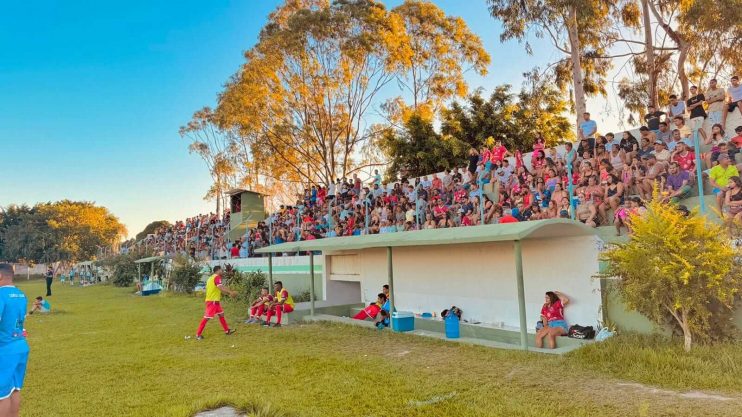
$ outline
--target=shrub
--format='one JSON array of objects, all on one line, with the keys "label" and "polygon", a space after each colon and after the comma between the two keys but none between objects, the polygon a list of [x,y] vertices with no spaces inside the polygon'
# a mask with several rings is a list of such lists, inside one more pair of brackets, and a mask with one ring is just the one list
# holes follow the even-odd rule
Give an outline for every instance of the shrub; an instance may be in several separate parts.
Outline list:
[{"label": "shrub", "polygon": [[229,288],[237,292],[237,296],[232,299],[236,302],[241,303],[248,304],[256,299],[260,293],[261,288],[267,285],[267,275],[260,270],[252,272],[243,272],[237,271],[231,264],[225,264],[224,269],[223,278]]},{"label": "shrub", "polygon": [[734,330],[731,324],[732,308],[742,286],[742,272],[737,261],[740,252],[730,244],[730,237],[723,228],[694,212],[686,216],[673,206],[656,201],[649,202],[646,214],[631,217],[632,235],[629,242],[616,245],[604,254],[609,266],[606,275],[620,277],[618,290],[629,307],[636,310],[658,324],[669,324],[681,330],[684,338],[684,349],[689,352],[694,339],[709,342],[732,337]]},{"label": "shrub", "polygon": [[201,279],[201,274],[202,266],[185,256],[178,256],[173,261],[173,267],[170,278],[175,292],[192,293],[195,287]]},{"label": "shrub", "polygon": [[137,264],[134,261],[139,258],[132,254],[123,254],[112,257],[100,262],[101,265],[111,270],[112,270],[111,281],[114,286],[121,287],[127,287],[132,285],[137,280],[138,274]]},{"label": "shrub", "polygon": [[[298,303],[301,302],[306,302],[311,301],[311,297],[310,292],[309,290],[306,290],[302,292],[294,296],[293,295],[294,302]],[[316,300],[316,293],[315,295],[315,302]]]}]

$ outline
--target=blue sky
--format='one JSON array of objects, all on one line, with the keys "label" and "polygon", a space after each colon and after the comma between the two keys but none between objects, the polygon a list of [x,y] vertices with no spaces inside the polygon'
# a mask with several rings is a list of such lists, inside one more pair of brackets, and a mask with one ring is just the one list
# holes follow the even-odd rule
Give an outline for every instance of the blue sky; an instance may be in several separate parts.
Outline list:
[{"label": "blue sky", "polygon": [[[187,142],[176,133],[196,109],[213,104],[224,82],[243,62],[242,52],[252,46],[268,15],[280,2],[275,0],[209,1],[141,1],[115,2],[30,0],[25,2],[6,2],[0,15],[0,143],[4,158],[0,166],[0,206],[64,199],[87,200],[106,206],[125,223],[131,235],[138,233],[149,221],[160,219],[173,221],[213,209],[214,205],[202,199],[211,179],[199,158],[187,152]],[[522,72],[557,56],[548,46],[537,42],[534,57],[528,56],[517,42],[499,43],[500,24],[488,16],[484,0],[443,0],[435,2],[449,14],[463,17],[483,41],[493,60],[488,77],[469,76],[470,87],[490,87],[504,82],[520,87]],[[387,1],[389,7],[401,1]]]}]

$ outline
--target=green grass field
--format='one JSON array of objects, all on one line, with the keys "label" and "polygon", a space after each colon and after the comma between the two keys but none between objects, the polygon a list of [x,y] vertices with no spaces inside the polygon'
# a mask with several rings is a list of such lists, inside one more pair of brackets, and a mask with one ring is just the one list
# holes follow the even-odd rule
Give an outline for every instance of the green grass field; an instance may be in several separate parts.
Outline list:
[{"label": "green grass field", "polygon": [[[234,336],[224,337],[216,321],[208,324],[205,341],[186,340],[185,335],[193,335],[202,313],[202,300],[184,296],[135,297],[131,290],[102,286],[72,288],[55,282],[51,314],[27,317],[31,355],[23,397],[22,416],[190,416],[202,409],[228,403],[242,409],[255,408],[273,410],[264,415],[315,416],[742,416],[742,347],[738,344],[698,349],[689,355],[663,340],[626,335],[561,356],[490,349],[342,325],[294,323],[278,330],[240,324],[245,313],[228,304],[227,319],[238,331]],[[17,284],[31,298],[43,293],[43,282],[18,279]],[[694,390],[724,398],[683,395]]]}]

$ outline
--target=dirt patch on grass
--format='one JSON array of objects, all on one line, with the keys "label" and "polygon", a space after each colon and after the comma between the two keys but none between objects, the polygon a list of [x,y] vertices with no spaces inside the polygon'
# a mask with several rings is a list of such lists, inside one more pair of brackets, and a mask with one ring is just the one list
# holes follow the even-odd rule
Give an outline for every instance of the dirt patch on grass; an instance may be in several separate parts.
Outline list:
[{"label": "dirt patch on grass", "polygon": [[245,417],[245,414],[239,412],[235,409],[231,407],[222,407],[220,408],[201,412],[196,414],[194,417]]},{"label": "dirt patch on grass", "polygon": [[[639,383],[618,383],[617,386],[632,388],[638,391],[669,397],[675,397],[696,400],[727,401],[734,401],[735,398],[714,394],[706,393],[699,391],[679,392],[647,386]],[[737,397],[736,400],[740,400]]]}]

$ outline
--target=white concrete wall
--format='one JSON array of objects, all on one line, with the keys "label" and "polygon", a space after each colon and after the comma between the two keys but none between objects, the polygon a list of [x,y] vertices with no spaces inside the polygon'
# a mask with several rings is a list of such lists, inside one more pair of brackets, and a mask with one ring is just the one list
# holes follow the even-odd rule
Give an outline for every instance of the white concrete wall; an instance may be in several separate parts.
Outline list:
[{"label": "white concrete wall", "polygon": [[[395,303],[398,310],[417,312],[438,312],[454,304],[463,309],[464,318],[507,327],[519,327],[517,287],[515,275],[513,242],[497,243],[393,248]],[[598,272],[598,251],[593,237],[573,237],[544,240],[528,240],[523,242],[523,261],[528,327],[533,328],[538,319],[545,292],[551,290],[563,291],[572,302],[564,311],[569,324],[596,325],[600,316],[601,299],[598,281],[591,278]],[[373,301],[387,280],[386,248],[359,251],[359,268],[361,297],[364,304]]]},{"label": "white concrete wall", "polygon": [[14,270],[14,274],[20,277],[24,277],[27,275],[43,275],[46,273],[47,267],[45,264],[41,264],[35,265],[30,268],[26,265],[22,264],[13,264]]},{"label": "white concrete wall", "polygon": [[[240,258],[218,260],[213,260],[208,262],[209,266],[230,264],[236,267],[258,267],[262,270],[267,272],[268,264],[268,256],[264,257]],[[273,256],[273,267],[305,267],[306,271],[309,271],[309,256]],[[314,256],[315,267],[316,266],[324,264],[324,258],[321,256]]]}]

